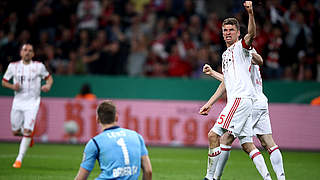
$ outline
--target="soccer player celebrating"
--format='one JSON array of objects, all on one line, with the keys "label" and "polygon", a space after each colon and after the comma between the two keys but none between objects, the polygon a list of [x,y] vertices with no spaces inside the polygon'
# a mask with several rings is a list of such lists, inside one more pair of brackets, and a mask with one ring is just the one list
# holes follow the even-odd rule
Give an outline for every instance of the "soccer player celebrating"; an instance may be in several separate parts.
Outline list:
[{"label": "soccer player celebrating", "polygon": [[[22,47],[20,52],[21,60],[17,62],[10,63],[3,77],[2,82],[2,86],[11,89],[15,91],[11,113],[10,115],[11,119],[11,127],[13,135],[18,136],[23,136],[20,144],[19,153],[13,166],[15,168],[20,168],[23,158],[27,151],[28,147],[33,145],[33,141],[32,137],[33,135],[36,118],[40,103],[40,90],[44,92],[48,92],[51,88],[53,80],[43,64],[32,60],[34,56],[34,50],[32,44],[24,44]],[[46,84],[41,86],[41,79],[46,79]],[[8,81],[13,77],[13,85]]]},{"label": "soccer player celebrating", "polygon": [[[264,95],[262,85],[262,78],[260,72],[260,67],[263,63],[263,59],[260,55],[256,53],[255,49],[252,49],[252,64],[250,68],[252,82],[255,88],[257,94],[253,104],[252,120],[253,122],[253,132],[258,138],[262,146],[268,151],[270,155],[270,159],[273,169],[277,176],[277,180],[285,180],[285,175],[283,165],[282,155],[278,147],[273,140],[270,120],[268,108],[268,98]],[[232,136],[228,133],[224,133],[220,140],[220,144],[221,150],[220,158],[214,175],[214,179],[220,180],[223,170],[230,155],[231,146],[233,142],[228,136]],[[213,70],[210,66],[206,64],[203,68],[204,73],[211,76],[220,81],[223,81],[223,75]],[[206,113],[210,113],[209,112],[212,106],[211,101],[205,104]]]},{"label": "soccer player celebrating", "polygon": [[134,131],[122,128],[117,126],[118,116],[116,112],[116,108],[112,101],[103,101],[97,108],[97,120],[103,129],[103,132],[91,139],[87,144],[84,151],[83,160],[75,180],[86,180],[94,166],[96,160],[98,160],[101,172],[97,180],[104,179],[137,179],[139,178],[141,166],[143,171],[143,180],[152,180],[152,168],[146,147],[143,139],[141,135]]},{"label": "soccer player celebrating", "polygon": [[[209,146],[208,160],[207,173],[204,179],[207,180],[212,180],[220,157],[221,151],[219,139],[226,131],[230,134],[229,138],[233,141],[237,136],[243,149],[250,156],[264,180],[270,180],[271,178],[262,155],[260,153],[253,143],[252,138],[253,132],[251,123],[252,119],[252,114],[253,102],[255,95],[255,90],[251,81],[251,75],[249,71],[251,64],[252,55],[250,54],[249,50],[253,40],[256,35],[256,30],[252,5],[252,1],[245,1],[244,4],[245,8],[249,15],[248,32],[243,39],[239,40],[240,33],[239,22],[234,18],[228,18],[223,21],[222,27],[223,37],[227,47],[227,49],[222,56],[222,61],[223,81],[209,101],[213,104],[222,96],[225,91],[227,92],[227,105],[220,114],[218,119],[213,127],[208,134]],[[200,109],[200,114],[206,115],[209,106],[205,105]]]}]

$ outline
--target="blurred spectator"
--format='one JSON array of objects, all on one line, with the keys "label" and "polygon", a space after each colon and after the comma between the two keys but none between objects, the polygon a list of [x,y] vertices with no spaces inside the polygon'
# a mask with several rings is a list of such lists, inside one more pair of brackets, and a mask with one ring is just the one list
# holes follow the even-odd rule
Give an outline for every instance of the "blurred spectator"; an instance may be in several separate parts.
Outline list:
[{"label": "blurred spectator", "polygon": [[72,63],[71,66],[73,67],[74,73],[75,74],[87,74],[88,72],[88,70],[84,61],[85,54],[86,54],[88,50],[87,48],[82,46],[83,47],[79,47],[78,51],[72,52],[72,50],[69,54],[69,58]]},{"label": "blurred spectator", "polygon": [[186,77],[190,75],[191,73],[191,66],[187,61],[183,60],[179,53],[177,44],[173,44],[171,47],[170,53],[167,60],[168,60],[168,75],[172,77]]},{"label": "blurred spectator", "polygon": [[299,50],[306,50],[306,46],[307,44],[312,42],[312,34],[311,29],[307,26],[305,22],[303,13],[295,9],[297,8],[295,2],[293,1],[290,8],[285,14],[285,23],[287,24],[288,28],[288,32],[286,38],[286,43],[289,49],[293,49],[291,58],[294,60],[295,59],[297,54],[294,54],[294,52],[299,52]]},{"label": "blurred spectator", "polygon": [[[150,50],[147,57],[147,61],[144,67],[144,73],[146,76],[157,77],[163,77],[167,76],[167,63],[165,59],[166,58],[161,58],[164,56],[158,56],[154,50]],[[169,56],[167,55],[167,53],[165,57]]]},{"label": "blurred spectator", "polygon": [[137,13],[141,14],[144,10],[144,7],[149,4],[150,4],[151,0],[131,0],[131,1],[134,5],[134,7]]},{"label": "blurred spectator", "polygon": [[[185,35],[181,36],[184,38],[187,38],[191,40],[195,46],[199,46],[200,42],[199,42],[201,37],[202,29],[202,23],[200,18],[198,15],[194,15],[190,17],[190,21],[188,25],[187,24],[188,28],[184,31],[181,33],[187,32],[189,37],[184,37]],[[185,28],[184,26],[183,28]]]},{"label": "blurred spectator", "polygon": [[143,74],[143,68],[147,58],[147,41],[145,37],[141,34],[137,33],[134,37],[131,38],[131,46],[130,53],[128,57],[127,70],[128,75],[131,76],[142,76]]},{"label": "blurred spectator", "polygon": [[5,31],[10,32],[17,33],[18,29],[19,21],[18,23],[17,13],[15,12],[11,12],[9,16],[9,17],[2,22],[3,24],[4,30],[7,30]]},{"label": "blurred spectator", "polygon": [[181,39],[179,38],[177,42],[177,46],[179,54],[179,56],[183,59],[185,59],[190,52],[196,50],[196,48],[195,44],[190,37],[190,36],[189,32],[185,31],[183,33],[182,31]]},{"label": "blurred spectator", "polygon": [[283,15],[285,11],[285,8],[281,5],[280,1],[276,0],[270,0],[265,3],[267,3],[267,7],[269,7],[270,19],[271,23],[276,25],[279,24],[283,23],[284,19],[283,21]]},{"label": "blurred spectator", "polygon": [[122,23],[124,29],[126,29],[131,26],[133,20],[132,19],[137,16],[137,12],[136,12],[134,4],[130,1],[128,1],[125,5],[125,9],[124,14],[121,15],[121,19]]},{"label": "blurred spectator", "polygon": [[81,0],[78,5],[77,10],[77,15],[79,22],[78,27],[79,29],[83,29],[96,30],[98,27],[98,19],[101,14],[101,9],[100,1],[94,0]]},{"label": "blurred spectator", "polygon": [[294,78],[293,70],[291,66],[286,66],[283,73],[283,78],[282,79],[286,81],[292,81],[296,78]]},{"label": "blurred spectator", "polygon": [[265,22],[264,27],[260,27],[262,26],[258,23],[256,23],[257,31],[256,37],[254,41],[253,40],[253,45],[258,53],[259,54],[263,55],[264,54],[264,50],[266,47],[269,41],[270,32],[271,28],[271,23],[269,22]]},{"label": "blurred spectator", "polygon": [[114,40],[104,48],[101,54],[100,60],[102,64],[101,63],[101,68],[104,68],[100,71],[104,74],[111,75],[121,75],[125,74],[126,70],[127,57],[128,53],[128,47],[126,43],[127,42],[123,42],[115,40]]},{"label": "blurred spectator", "polygon": [[[236,16],[240,22],[245,22],[246,14],[240,1],[231,0],[217,1],[199,0],[195,1],[191,0],[59,0],[19,1],[20,6],[16,6],[16,0],[2,0],[0,4],[0,72],[4,71],[13,59],[18,59],[19,47],[22,43],[31,42],[36,44],[35,49],[38,59],[49,65],[53,72],[59,74],[86,74],[144,76],[167,76],[171,73],[172,63],[185,63],[191,68],[181,76],[200,78],[196,75],[203,61],[208,61],[217,72],[221,68],[220,61],[222,51],[225,47],[221,34],[221,20],[228,16]],[[254,1],[256,14],[257,34],[253,45],[266,61],[262,73],[265,79],[306,80],[319,80],[319,61],[316,56],[320,48],[319,32],[320,28],[320,1],[288,1],[268,0],[266,1]],[[173,53],[176,46],[178,50],[178,54]],[[302,59],[300,51],[305,53]]]},{"label": "blurred spectator", "polygon": [[201,48],[200,48],[197,54],[197,56],[193,65],[193,68],[192,77],[196,78],[200,78],[209,77],[203,73],[203,66],[206,64],[210,64],[209,59],[209,52],[207,48],[203,47]]},{"label": "blurred spectator", "polygon": [[270,42],[268,43],[267,50],[268,50],[267,57],[265,63],[265,67],[266,67],[264,72],[265,72],[267,78],[270,79],[276,79],[281,77],[281,73],[280,61],[281,49],[283,44],[282,35],[280,28],[276,27],[274,27],[270,36]]},{"label": "blurred spectator", "polygon": [[216,13],[210,13],[206,24],[204,29],[208,32],[212,43],[214,44],[212,45],[219,47],[222,42],[221,41],[221,30],[222,26],[221,21],[220,22]]},{"label": "blurred spectator", "polygon": [[78,37],[76,38],[76,42],[75,44],[79,47],[89,47],[91,40],[91,38],[89,36],[89,31],[87,30],[80,30],[78,34]]},{"label": "blurred spectator", "polygon": [[76,99],[94,100],[96,100],[96,96],[91,92],[91,87],[88,83],[84,83],[86,84],[83,84],[78,95],[76,95]]},{"label": "blurred spectator", "polygon": [[2,45],[0,48],[0,59],[2,67],[2,72],[4,73],[6,69],[10,62],[11,62],[15,59],[19,59],[19,56],[16,55],[20,53],[16,53],[19,52],[19,45],[17,41],[15,39],[14,33],[10,32],[5,36],[3,38]]},{"label": "blurred spectator", "polygon": [[71,31],[69,29],[65,28],[63,28],[61,34],[62,32],[61,39],[56,41],[56,44],[57,52],[63,59],[67,59],[69,55],[69,52],[74,49],[74,45],[75,46],[72,40]]},{"label": "blurred spectator", "polygon": [[60,55],[59,57],[56,53],[56,49],[51,45],[46,45],[44,48],[45,57],[46,63],[45,63],[48,68],[49,66],[49,68],[53,73],[58,74],[67,74],[68,70],[69,59],[62,59]]},{"label": "blurred spectator", "polygon": [[94,39],[91,44],[91,45],[86,53],[83,57],[82,59],[84,64],[86,64],[86,69],[87,69],[89,74],[103,74],[104,69],[104,65],[102,60],[101,57],[101,53],[103,53],[99,50],[102,48],[102,44],[101,43],[98,39]]},{"label": "blurred spectator", "polygon": [[114,14],[114,9],[113,0],[102,0],[101,5],[101,16],[99,22],[99,26],[100,28],[104,28],[108,25],[110,24],[111,19],[113,12]]},{"label": "blurred spectator", "polygon": [[121,19],[119,15],[115,14],[111,17],[111,25],[106,27],[107,35],[108,36],[110,41],[123,41],[125,40],[125,36],[123,32],[124,32],[124,28],[121,23]]}]

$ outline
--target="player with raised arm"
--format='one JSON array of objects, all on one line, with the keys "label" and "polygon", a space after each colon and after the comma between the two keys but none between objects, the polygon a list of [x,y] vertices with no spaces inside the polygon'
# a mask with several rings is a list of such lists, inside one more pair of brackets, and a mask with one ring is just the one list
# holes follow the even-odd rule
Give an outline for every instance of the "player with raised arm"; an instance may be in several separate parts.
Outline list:
[{"label": "player with raised arm", "polygon": [[[245,1],[244,6],[249,15],[248,32],[243,39],[239,40],[240,33],[239,22],[234,18],[228,18],[223,21],[222,27],[223,37],[227,47],[227,49],[222,56],[222,61],[223,81],[209,101],[214,103],[222,96],[225,91],[227,92],[227,105],[220,114],[218,119],[213,127],[208,133],[209,147],[207,173],[204,179],[207,180],[212,180],[216,170],[217,164],[219,160],[221,152],[220,143],[220,138],[226,131],[233,135],[228,137],[233,140],[237,137],[244,151],[248,153],[250,157],[253,161],[264,180],[270,180],[271,178],[262,155],[260,153],[253,143],[252,136],[253,135],[251,121],[252,116],[253,100],[255,95],[255,91],[251,79],[249,69],[251,65],[252,56],[249,50],[256,34],[256,29],[252,5],[252,1]],[[206,114],[207,112],[205,108],[201,108],[199,114]]]},{"label": "player with raised arm", "polygon": [[135,180],[139,178],[141,166],[143,171],[143,180],[152,180],[152,169],[146,146],[141,135],[134,131],[122,128],[117,126],[118,116],[116,112],[116,108],[112,101],[103,101],[97,108],[97,120],[102,128],[103,132],[91,139],[86,146],[83,155],[83,160],[75,180],[86,180],[94,166],[96,160],[98,160],[101,171],[100,175],[96,180],[108,179],[129,180]]},{"label": "player with raised arm", "polygon": [[[23,158],[27,151],[28,147],[33,145],[33,141],[32,137],[33,135],[36,118],[40,103],[40,90],[44,92],[48,92],[50,90],[53,83],[53,79],[42,63],[31,60],[34,56],[34,50],[32,44],[24,44],[21,49],[20,54],[22,59],[19,61],[10,63],[3,77],[2,82],[2,86],[11,89],[15,92],[10,116],[11,122],[11,127],[13,135],[18,136],[23,136],[20,144],[19,153],[13,166],[15,168],[20,168]],[[41,79],[46,79],[46,84],[41,86]],[[13,84],[8,81],[13,77]]]},{"label": "player with raised arm", "polygon": [[[250,69],[252,81],[256,91],[256,98],[253,104],[252,121],[253,119],[253,132],[258,138],[262,146],[268,151],[270,155],[270,159],[273,169],[277,176],[277,180],[285,180],[285,175],[283,166],[283,162],[281,153],[278,147],[275,143],[272,137],[272,133],[270,120],[268,108],[268,100],[264,94],[262,88],[262,78],[260,72],[260,67],[263,63],[262,57],[252,48],[252,64]],[[227,137],[231,135],[229,133],[225,133],[220,140],[221,153],[219,161],[217,165],[216,171],[214,175],[214,179],[218,180],[221,178],[223,170],[230,155],[231,146],[233,141]],[[218,72],[214,71],[210,66],[206,64],[203,68],[204,73],[211,76],[219,81],[223,81],[223,75]],[[208,114],[213,104],[209,102],[203,107],[207,111],[203,114]]]}]

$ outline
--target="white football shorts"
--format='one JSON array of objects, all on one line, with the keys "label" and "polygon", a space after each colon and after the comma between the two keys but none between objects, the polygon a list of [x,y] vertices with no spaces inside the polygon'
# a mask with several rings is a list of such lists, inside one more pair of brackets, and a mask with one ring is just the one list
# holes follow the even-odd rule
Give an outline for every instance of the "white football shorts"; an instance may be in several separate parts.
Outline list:
[{"label": "white football shorts", "polygon": [[248,142],[253,142],[252,139],[253,134],[252,123],[252,113],[253,101],[252,99],[244,98],[236,98],[236,99],[229,101],[226,106],[220,114],[215,124],[211,130],[220,136],[221,136],[227,131],[231,132],[234,136],[238,138],[241,144]]},{"label": "white football shorts", "polygon": [[20,129],[28,129],[32,131],[33,131],[35,125],[37,113],[38,111],[38,106],[37,108],[25,110],[13,109],[12,108],[10,116],[11,118],[11,127],[12,131],[16,131]]},{"label": "white football shorts", "polygon": [[255,135],[272,134],[272,132],[270,120],[269,113],[268,109],[253,109],[252,113],[253,127],[253,132]]}]

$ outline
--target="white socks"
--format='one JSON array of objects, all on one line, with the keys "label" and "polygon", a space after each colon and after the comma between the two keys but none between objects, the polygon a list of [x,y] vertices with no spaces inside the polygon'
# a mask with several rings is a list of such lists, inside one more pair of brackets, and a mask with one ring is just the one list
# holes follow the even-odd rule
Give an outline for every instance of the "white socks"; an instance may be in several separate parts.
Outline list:
[{"label": "white socks", "polygon": [[269,149],[268,150],[268,151],[270,155],[270,160],[275,173],[276,173],[278,180],[285,180],[285,175],[283,166],[283,162],[281,153],[278,146],[274,146]]},{"label": "white socks", "polygon": [[249,155],[250,157],[253,161],[257,169],[263,178],[265,180],[271,180],[271,177],[269,173],[263,157],[259,151],[258,149],[253,149],[255,150],[251,151]]},{"label": "white socks", "polygon": [[16,159],[18,161],[22,162],[22,160],[24,156],[25,155],[31,141],[31,137],[29,137],[23,136],[23,137],[20,144],[19,153]]},{"label": "white socks", "polygon": [[214,179],[216,180],[220,180],[221,177],[224,169],[226,165],[226,163],[230,155],[230,151],[232,147],[230,146],[226,146],[228,145],[221,144],[221,146],[220,144],[221,152],[219,160],[217,164],[216,170],[214,175]]},{"label": "white socks", "polygon": [[[209,148],[207,173],[206,178],[211,179],[213,178],[217,180],[220,180],[221,177],[227,161],[230,155],[231,146],[226,146],[228,145],[220,144],[220,149],[216,148],[212,149],[210,149]],[[275,146],[269,149],[268,150],[268,151],[270,155],[270,160],[275,173],[276,173],[277,177],[278,180],[285,180],[285,174],[284,172],[282,156],[278,146]],[[264,179],[265,180],[271,180],[271,177],[266,166],[263,156],[261,154],[258,149],[254,149],[256,150],[251,151],[249,155],[250,157],[253,161],[257,169],[261,175]],[[211,168],[216,167],[215,171]],[[221,152],[219,156],[219,151]]]},{"label": "white socks", "polygon": [[216,169],[217,163],[218,163],[221,151],[220,147],[215,147],[217,148],[209,148],[208,158],[207,173],[205,177],[210,180],[213,179],[214,174]]}]

